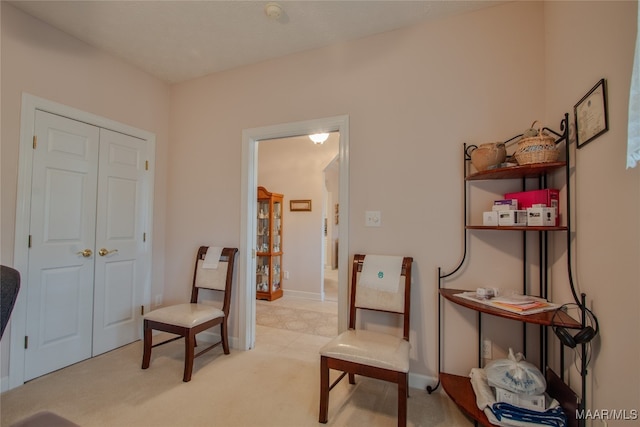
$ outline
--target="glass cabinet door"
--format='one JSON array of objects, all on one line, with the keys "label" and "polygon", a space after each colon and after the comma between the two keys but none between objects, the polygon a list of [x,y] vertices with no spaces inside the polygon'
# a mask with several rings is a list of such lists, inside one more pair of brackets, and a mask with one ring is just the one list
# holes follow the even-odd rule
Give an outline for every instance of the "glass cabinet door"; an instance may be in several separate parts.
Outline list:
[{"label": "glass cabinet door", "polygon": [[282,203],[275,200],[273,210],[273,231],[272,229],[273,243],[272,252],[277,253],[282,252],[281,235],[281,224],[282,216],[281,218],[282,207]]},{"label": "glass cabinet door", "polygon": [[256,297],[260,299],[273,300],[279,298],[283,295],[282,286],[282,273],[283,237],[283,195],[269,192],[263,187],[258,187],[256,243]]},{"label": "glass cabinet door", "polygon": [[281,283],[280,283],[282,275],[281,274],[281,256],[272,256],[272,278],[273,278],[271,291],[273,292],[278,291],[281,287]]},{"label": "glass cabinet door", "polygon": [[259,201],[258,204],[257,229],[257,246],[256,251],[259,253],[266,253],[270,252],[270,239],[271,229],[269,211],[269,201]]},{"label": "glass cabinet door", "polygon": [[257,292],[269,292],[269,271],[270,273],[269,257],[262,256],[258,256],[257,259],[256,284],[256,288]]}]

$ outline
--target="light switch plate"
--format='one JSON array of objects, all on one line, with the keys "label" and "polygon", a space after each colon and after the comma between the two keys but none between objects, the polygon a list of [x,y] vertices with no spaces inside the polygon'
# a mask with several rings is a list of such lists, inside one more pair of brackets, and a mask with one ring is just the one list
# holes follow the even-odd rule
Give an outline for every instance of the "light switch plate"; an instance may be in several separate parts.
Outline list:
[{"label": "light switch plate", "polygon": [[381,212],[379,211],[366,211],[365,214],[365,225],[369,227],[380,227],[381,225]]}]

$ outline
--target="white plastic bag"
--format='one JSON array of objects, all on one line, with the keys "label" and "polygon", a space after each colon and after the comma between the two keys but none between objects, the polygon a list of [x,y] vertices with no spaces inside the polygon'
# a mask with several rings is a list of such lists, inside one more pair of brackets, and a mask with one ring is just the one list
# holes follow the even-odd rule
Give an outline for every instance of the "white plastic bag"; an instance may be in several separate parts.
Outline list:
[{"label": "white plastic bag", "polygon": [[498,359],[488,363],[485,367],[488,382],[490,386],[501,388],[516,393],[526,394],[530,395],[535,394],[543,394],[546,389],[546,381],[541,371],[534,365],[524,360],[524,356],[520,353],[514,354],[512,349],[509,349],[509,354],[508,359]]}]

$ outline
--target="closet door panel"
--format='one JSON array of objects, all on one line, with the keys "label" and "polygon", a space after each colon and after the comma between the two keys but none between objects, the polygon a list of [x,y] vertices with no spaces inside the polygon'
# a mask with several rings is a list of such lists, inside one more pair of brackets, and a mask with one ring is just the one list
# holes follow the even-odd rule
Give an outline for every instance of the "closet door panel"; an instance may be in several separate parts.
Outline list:
[{"label": "closet door panel", "polygon": [[27,311],[25,363],[25,381],[87,358],[91,356],[92,328],[97,171],[99,144],[99,128],[42,111],[36,111],[32,174],[29,264],[27,287]]},{"label": "closet door panel", "polygon": [[93,353],[96,355],[139,339],[141,331],[141,307],[143,303],[143,285],[147,268],[144,264],[145,236],[144,221],[148,207],[146,203],[147,198],[146,141],[109,130],[101,129],[100,136],[99,176],[97,209],[99,213],[96,226],[96,263],[94,317],[94,344]]}]

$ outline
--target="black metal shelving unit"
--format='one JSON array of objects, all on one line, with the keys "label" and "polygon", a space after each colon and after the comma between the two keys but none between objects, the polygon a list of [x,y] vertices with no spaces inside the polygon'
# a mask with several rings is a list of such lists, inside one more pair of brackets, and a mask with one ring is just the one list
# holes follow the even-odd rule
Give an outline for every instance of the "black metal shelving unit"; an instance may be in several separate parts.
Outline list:
[{"label": "black metal shelving unit", "polygon": [[[556,145],[564,143],[565,161],[509,167],[478,172],[470,174],[471,152],[477,146],[463,144],[463,168],[465,175],[463,182],[464,211],[463,220],[463,251],[458,264],[448,272],[438,267],[438,367],[439,377],[436,385],[426,387],[429,393],[435,391],[441,384],[450,397],[478,424],[490,425],[483,412],[475,406],[475,397],[468,378],[442,372],[442,362],[444,350],[442,307],[446,300],[477,311],[478,347],[478,366],[482,366],[482,317],[485,313],[522,322],[523,326],[522,337],[523,353],[527,355],[527,324],[538,324],[540,329],[539,334],[539,352],[540,364],[543,369],[548,367],[549,357],[548,352],[549,328],[555,325],[573,329],[580,329],[586,327],[587,321],[586,295],[576,293],[573,274],[571,240],[572,225],[571,164],[569,132],[569,116],[566,112],[560,124],[561,133],[548,128],[543,129],[557,136]],[[538,241],[539,280],[538,287],[539,296],[549,298],[549,233],[558,232],[566,232],[567,269],[568,279],[573,298],[580,311],[580,319],[576,320],[561,312],[555,318],[551,312],[525,316],[515,315],[496,309],[489,309],[481,304],[463,303],[460,298],[450,298],[459,290],[447,289],[444,284],[455,279],[468,258],[469,232],[486,232],[476,230],[495,230],[521,233],[523,246],[522,289],[523,294],[531,293],[527,273],[527,267],[529,260],[527,238],[534,234]],[[474,181],[520,179],[523,192],[532,179],[537,179],[537,188],[547,188],[547,179],[550,174],[563,169],[565,178],[565,197],[564,211],[566,226],[552,227],[518,227],[484,226],[469,224],[469,212],[468,199],[470,183]],[[579,410],[584,413],[586,397],[587,355],[587,344],[580,344],[576,350],[580,352],[581,399],[570,406],[572,410]],[[564,345],[560,347],[560,380],[564,382]],[[517,135],[505,141],[505,145],[516,141],[523,135]],[[575,425],[584,426],[584,420],[573,420]]]}]

